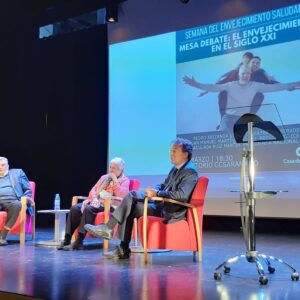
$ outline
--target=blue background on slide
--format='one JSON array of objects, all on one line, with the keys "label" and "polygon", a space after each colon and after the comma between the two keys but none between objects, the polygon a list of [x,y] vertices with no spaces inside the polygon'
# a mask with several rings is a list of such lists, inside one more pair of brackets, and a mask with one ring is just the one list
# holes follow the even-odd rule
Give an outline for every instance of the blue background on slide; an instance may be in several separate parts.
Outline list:
[{"label": "blue background on slide", "polygon": [[169,156],[170,143],[176,136],[176,71],[175,48],[175,32],[110,46],[110,56],[109,63],[110,70],[109,83],[110,87],[109,126],[109,159],[120,155],[126,162],[126,174],[135,175],[167,174],[171,166]]}]

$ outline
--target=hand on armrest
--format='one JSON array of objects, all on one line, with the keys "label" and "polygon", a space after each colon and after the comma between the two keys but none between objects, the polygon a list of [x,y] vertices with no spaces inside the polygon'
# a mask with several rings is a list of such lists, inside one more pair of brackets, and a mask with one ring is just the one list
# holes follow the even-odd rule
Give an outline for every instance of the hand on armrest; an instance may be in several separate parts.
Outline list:
[{"label": "hand on armrest", "polygon": [[90,201],[88,198],[86,199],[82,202],[81,211],[82,214],[84,210]]},{"label": "hand on armrest", "polygon": [[31,207],[35,206],[35,204],[31,197],[26,197],[26,200],[27,206],[31,206]]}]

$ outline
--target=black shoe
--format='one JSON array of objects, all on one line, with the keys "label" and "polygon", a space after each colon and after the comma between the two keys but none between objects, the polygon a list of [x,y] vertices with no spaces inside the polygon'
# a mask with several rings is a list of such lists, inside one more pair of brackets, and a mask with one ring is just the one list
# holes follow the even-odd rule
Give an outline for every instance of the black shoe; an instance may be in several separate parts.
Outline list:
[{"label": "black shoe", "polygon": [[109,228],[108,227],[106,224],[101,224],[97,226],[94,226],[90,224],[86,224],[85,226],[84,224],[84,229],[92,235],[96,237],[97,237],[109,240],[111,239],[113,234],[113,230]]},{"label": "black shoe", "polygon": [[67,251],[82,250],[84,250],[84,247],[82,243],[78,243],[75,241],[74,243],[67,245],[62,248],[62,250]]},{"label": "black shoe", "polygon": [[109,259],[129,259],[131,254],[131,251],[129,247],[127,250],[124,250],[121,246],[117,246],[114,251],[109,251],[111,252],[104,253],[104,256]]},{"label": "black shoe", "polygon": [[64,247],[70,245],[70,242],[67,242],[63,241],[59,244],[61,245],[58,245],[56,249],[59,250],[63,250]]},{"label": "black shoe", "polygon": [[0,241],[0,246],[7,246],[8,244],[8,242],[4,239],[1,238]]}]

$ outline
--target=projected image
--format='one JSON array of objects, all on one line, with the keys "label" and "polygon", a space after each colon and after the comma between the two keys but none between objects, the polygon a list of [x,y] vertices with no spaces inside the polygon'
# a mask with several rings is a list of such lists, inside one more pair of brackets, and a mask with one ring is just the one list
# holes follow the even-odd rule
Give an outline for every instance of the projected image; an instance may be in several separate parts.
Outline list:
[{"label": "projected image", "polygon": [[[282,84],[277,82],[262,69],[260,69],[261,58],[249,52],[244,55],[244,62],[237,68],[223,75],[219,81],[215,84],[203,84],[196,81],[194,77],[184,76],[183,81],[192,87],[206,91],[198,96],[203,96],[208,92],[219,92],[218,98],[219,110],[221,117],[221,123],[215,128],[225,131],[233,132],[233,126],[243,114],[250,113],[256,113],[259,109],[264,99],[263,93],[277,92],[278,91],[287,90],[291,91],[299,88],[300,82]],[[253,57],[249,60],[250,54]]]},{"label": "projected image", "polygon": [[[300,127],[298,112],[300,93],[300,76],[299,72],[300,62],[297,58],[300,48],[299,23],[292,20],[298,18],[296,9],[294,17],[283,15],[277,10],[253,16],[249,16],[191,29],[180,31],[176,35],[177,71],[177,101],[176,130],[178,135],[192,140],[195,147],[195,153],[194,160],[200,170],[207,172],[238,172],[241,165],[241,146],[236,144],[233,134],[233,127],[240,117],[247,113],[255,114],[265,121],[271,121],[283,132],[285,140],[281,142],[259,144],[256,153],[258,171],[276,171],[299,170],[298,152],[299,146],[299,140],[294,138]],[[258,133],[264,138],[265,133],[262,131]],[[266,155],[272,151],[274,156]],[[236,28],[232,29],[234,23]]]},{"label": "projected image", "polygon": [[[251,52],[245,52],[242,57],[241,62],[234,69],[229,71],[224,74],[217,80],[216,84],[220,85],[230,82],[237,82],[241,80],[243,85],[243,81],[247,81],[248,78],[239,78],[239,72],[245,71],[247,68],[251,72],[250,81],[261,82],[267,84],[277,83],[272,76],[268,75],[266,71],[261,68],[261,58],[255,55]],[[241,101],[240,93],[238,91],[232,95],[233,97],[228,100],[228,93],[225,89],[228,87],[224,85],[224,89],[218,95],[218,102],[220,117],[220,124],[223,120],[223,126],[219,125],[215,126],[217,130],[226,130],[231,131],[232,124],[229,125],[226,121],[225,112],[227,107],[233,109],[238,106],[247,104],[247,101]],[[262,103],[264,97],[261,93],[257,93],[250,101],[251,108],[249,112],[256,113],[258,109]],[[195,81],[194,77],[190,78],[186,75],[183,79],[185,83],[195,87],[195,88],[199,88],[199,84]],[[198,97],[202,97],[206,95],[209,91],[206,91],[199,94]],[[234,123],[237,118],[232,118]],[[231,112],[235,115],[239,115],[237,113]],[[230,104],[230,100],[233,101],[235,102]],[[235,94],[237,95],[238,99],[236,99]]]},{"label": "projected image", "polygon": [[[214,131],[219,130],[232,132],[233,125],[242,114],[247,113],[259,114],[259,109],[262,104],[274,103],[277,107],[285,125],[300,123],[295,109],[298,105],[300,94],[298,90],[300,86],[300,76],[295,70],[300,67],[300,62],[296,59],[297,53],[300,49],[300,41],[287,43],[256,49],[250,52],[239,52],[206,59],[202,59],[179,64],[177,66],[177,130],[178,134],[186,133]],[[229,64],[238,66],[231,70],[226,69]],[[284,58],[284,64],[279,60]]]}]

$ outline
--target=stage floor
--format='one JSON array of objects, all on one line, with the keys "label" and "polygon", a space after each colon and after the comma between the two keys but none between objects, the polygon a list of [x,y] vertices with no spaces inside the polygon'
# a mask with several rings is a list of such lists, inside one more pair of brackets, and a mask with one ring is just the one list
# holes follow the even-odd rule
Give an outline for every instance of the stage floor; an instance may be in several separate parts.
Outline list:
[{"label": "stage floor", "polygon": [[[142,254],[132,254],[130,260],[124,261],[113,261],[106,259],[102,256],[102,243],[100,239],[86,239],[86,250],[66,252],[57,250],[53,247],[36,246],[33,242],[27,242],[24,247],[13,241],[9,241],[10,245],[5,247],[0,247],[0,291],[17,293],[43,299],[115,299],[141,299],[145,300],[168,299],[184,300],[195,299],[249,299],[254,300],[275,299],[300,299],[300,281],[291,281],[291,272],[284,266],[277,263],[273,265],[276,269],[275,274],[266,274],[270,282],[264,286],[259,284],[255,265],[242,260],[232,265],[230,274],[224,274],[221,281],[215,281],[213,277],[214,269],[225,259],[245,252],[241,233],[206,231],[204,235],[203,263],[193,262],[192,252],[173,252],[151,254],[149,265],[144,265]],[[257,250],[284,259],[296,268],[300,273],[300,237],[284,235],[257,235]],[[37,240],[50,240],[54,233],[50,230],[37,230]],[[118,242],[112,241],[109,248],[113,248]]]}]

